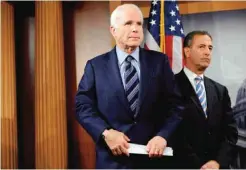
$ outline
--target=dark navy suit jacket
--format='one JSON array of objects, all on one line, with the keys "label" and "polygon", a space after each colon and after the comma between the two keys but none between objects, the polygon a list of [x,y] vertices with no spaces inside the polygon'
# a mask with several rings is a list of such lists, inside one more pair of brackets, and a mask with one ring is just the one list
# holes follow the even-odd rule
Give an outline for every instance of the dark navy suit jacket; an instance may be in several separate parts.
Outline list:
[{"label": "dark navy suit jacket", "polygon": [[133,168],[137,162],[132,161],[131,157],[123,156],[113,156],[111,152],[101,137],[102,132],[106,129],[112,128],[124,133],[130,138],[131,142],[146,145],[151,138],[157,135],[161,136],[167,139],[172,131],[174,130],[181,120],[181,114],[183,107],[180,95],[174,80],[174,76],[169,65],[167,56],[161,53],[140,48],[140,69],[141,73],[140,84],[140,102],[136,118],[132,115],[125,93],[119,69],[117,56],[115,48],[112,51],[96,57],[88,61],[85,68],[84,74],[80,82],[76,96],[76,115],[79,122],[92,137],[96,144],[96,168]]}]

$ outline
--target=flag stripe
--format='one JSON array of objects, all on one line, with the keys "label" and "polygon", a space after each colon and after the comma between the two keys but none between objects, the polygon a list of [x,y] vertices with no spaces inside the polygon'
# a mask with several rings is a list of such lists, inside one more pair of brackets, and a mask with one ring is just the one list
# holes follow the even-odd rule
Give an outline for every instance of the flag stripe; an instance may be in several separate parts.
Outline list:
[{"label": "flag stripe", "polygon": [[173,47],[176,47],[174,48],[173,49],[173,55],[171,56],[176,56],[171,59],[173,59],[172,62],[172,68],[174,73],[177,73],[182,69],[183,65],[183,55],[182,46],[183,48],[182,42],[183,42],[181,37],[175,36],[173,36]]},{"label": "flag stripe", "polygon": [[[148,28],[145,33],[146,40],[144,46],[147,49],[158,51],[162,53],[161,49],[165,49],[164,53],[168,56],[169,62],[172,69],[174,73],[178,73],[182,68],[184,64],[183,59],[182,45],[184,36],[183,25],[182,27],[181,17],[179,13],[179,8],[177,3],[175,0],[169,1],[164,1],[164,5],[161,7],[161,1],[155,0],[151,1],[151,5],[148,22]],[[164,32],[164,39],[161,37]],[[164,24],[163,22],[164,19]]]},{"label": "flag stripe", "polygon": [[157,51],[160,51],[160,47],[159,46],[153,37],[151,33],[147,30],[146,30],[145,34],[146,40],[145,44],[148,48],[149,49]]},{"label": "flag stripe", "polygon": [[168,57],[170,65],[171,69],[172,68],[173,56],[173,36],[166,36],[166,42],[168,43],[165,44],[166,48],[166,53]]}]

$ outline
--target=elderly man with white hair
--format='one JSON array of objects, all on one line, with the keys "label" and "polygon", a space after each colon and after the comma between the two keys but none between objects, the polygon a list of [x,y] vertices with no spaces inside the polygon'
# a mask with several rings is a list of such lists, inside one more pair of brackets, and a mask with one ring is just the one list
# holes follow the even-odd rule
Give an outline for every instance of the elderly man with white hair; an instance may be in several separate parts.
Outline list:
[{"label": "elderly man with white hair", "polygon": [[[158,166],[153,161],[161,157],[166,146],[168,139],[181,120],[183,108],[181,97],[174,80],[174,76],[168,62],[168,57],[164,54],[157,52],[140,48],[143,38],[143,16],[141,11],[136,5],[130,4],[124,4],[116,8],[111,15],[111,22],[110,31],[116,42],[116,46],[110,51],[87,61],[84,73],[81,79],[76,96],[76,116],[78,121],[91,136],[96,144],[96,168],[105,168],[109,169],[124,168],[155,168]],[[138,144],[147,145],[146,150],[149,155],[135,155],[128,152],[130,142]]]}]

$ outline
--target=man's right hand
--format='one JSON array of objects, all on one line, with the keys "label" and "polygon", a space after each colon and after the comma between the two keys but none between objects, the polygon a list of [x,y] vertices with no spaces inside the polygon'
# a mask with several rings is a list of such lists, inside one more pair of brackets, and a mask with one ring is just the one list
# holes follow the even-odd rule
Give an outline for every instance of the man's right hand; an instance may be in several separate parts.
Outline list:
[{"label": "man's right hand", "polygon": [[124,154],[128,156],[129,156],[129,154],[127,150],[129,147],[129,143],[127,143],[131,140],[123,133],[112,129],[108,130],[106,129],[103,133],[103,134],[105,137],[105,139],[104,139],[106,143],[110,149],[112,151],[113,155],[120,155]]}]

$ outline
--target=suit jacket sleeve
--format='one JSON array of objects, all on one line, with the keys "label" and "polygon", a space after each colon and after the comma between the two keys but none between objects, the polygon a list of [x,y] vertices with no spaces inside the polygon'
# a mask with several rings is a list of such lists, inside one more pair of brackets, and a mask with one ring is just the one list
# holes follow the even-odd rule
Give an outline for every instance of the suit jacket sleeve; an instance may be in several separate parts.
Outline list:
[{"label": "suit jacket sleeve", "polygon": [[179,123],[180,123],[182,119],[182,115],[181,115],[184,109],[184,103],[182,100],[181,95],[178,89],[175,79],[174,75],[170,67],[169,62],[167,56],[164,56],[161,78],[162,90],[162,94],[161,92],[163,105],[165,105],[165,108],[162,113],[165,120],[159,131],[157,135],[164,137],[167,141],[168,138],[176,128]]},{"label": "suit jacket sleeve", "polygon": [[96,91],[95,82],[95,75],[93,67],[90,61],[88,61],[85,67],[84,75],[83,76],[79,84],[78,90],[76,96],[76,115],[77,119],[79,122],[92,137],[95,142],[98,142],[100,138],[102,133],[104,130],[109,128],[109,125],[103,120],[102,115],[98,112],[97,105]]},{"label": "suit jacket sleeve", "polygon": [[229,97],[227,88],[225,86],[224,90],[225,88],[223,95],[223,99],[224,113],[222,131],[220,132],[224,132],[224,138],[222,143],[221,144],[219,152],[217,158],[218,163],[219,163],[221,168],[228,168],[230,163],[233,156],[233,147],[235,146],[237,139],[237,132],[236,123],[234,119],[233,120],[233,115],[231,107],[230,97]]}]

